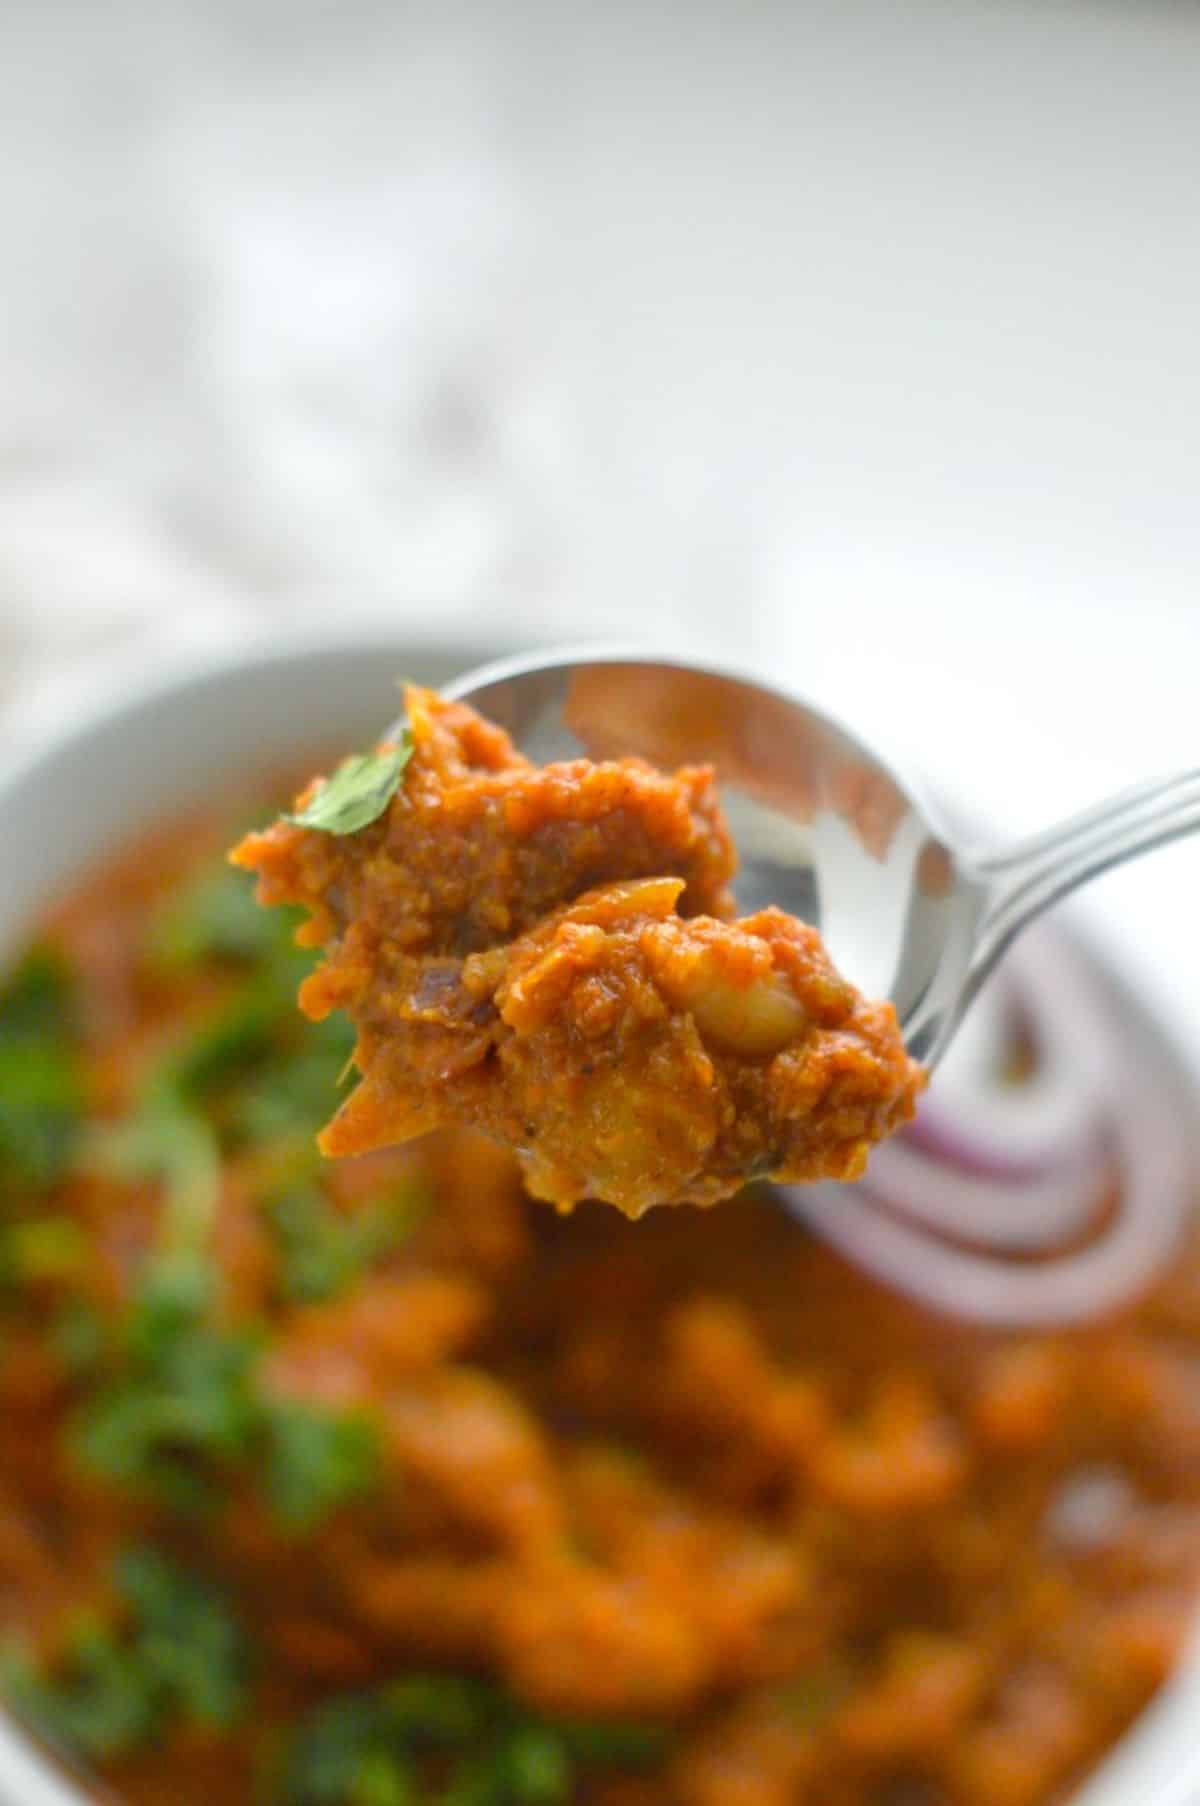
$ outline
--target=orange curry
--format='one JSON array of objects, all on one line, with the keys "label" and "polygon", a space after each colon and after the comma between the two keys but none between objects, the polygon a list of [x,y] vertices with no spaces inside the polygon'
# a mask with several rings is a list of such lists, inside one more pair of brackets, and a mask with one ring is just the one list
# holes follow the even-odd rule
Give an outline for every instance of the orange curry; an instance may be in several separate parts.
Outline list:
[{"label": "orange curry", "polygon": [[[590,1203],[565,1220],[528,1201],[515,1158],[494,1141],[455,1129],[369,1155],[322,1163],[312,1142],[353,1042],[340,1017],[305,1025],[292,1000],[306,960],[290,943],[296,915],[256,909],[246,879],[219,862],[231,825],[222,817],[145,841],[79,887],[0,988],[0,1682],[14,1709],[130,1806],[906,1806],[1048,1806],[1099,1758],[1167,1676],[1187,1632],[1200,1562],[1200,1248],[1185,1250],[1166,1286],[1128,1319],[1061,1337],[967,1334],[886,1296],[756,1193],[706,1211],[653,1211],[640,1225]],[[690,812],[657,790],[686,844],[719,831],[697,776]]]},{"label": "orange curry", "polygon": [[406,699],[410,735],[393,794],[373,820],[354,832],[321,819],[322,782],[301,796],[299,813],[244,841],[234,859],[259,874],[262,902],[303,904],[313,916],[303,938],[326,949],[325,961],[301,992],[302,1007],[316,1021],[341,1008],[355,1021],[361,1081],[321,1139],[326,1154],[364,1153],[452,1123],[481,1129],[518,1152],[529,1190],[567,1210],[585,1195],[611,1201],[633,1218],[659,1203],[713,1204],[761,1175],[792,1182],[859,1177],[871,1145],[909,1119],[925,1075],[906,1054],[890,1004],[867,1003],[834,969],[815,930],[772,908],[734,922],[728,884],[736,862],[708,768],[686,768],[668,777],[636,758],[535,767],[471,708],[410,687]]}]

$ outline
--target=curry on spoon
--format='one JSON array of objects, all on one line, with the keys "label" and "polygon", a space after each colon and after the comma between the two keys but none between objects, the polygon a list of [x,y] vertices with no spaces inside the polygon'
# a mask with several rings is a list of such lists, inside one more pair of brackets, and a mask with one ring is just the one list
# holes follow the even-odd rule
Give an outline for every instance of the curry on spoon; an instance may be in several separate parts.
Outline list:
[{"label": "curry on spoon", "polygon": [[328,957],[302,996],[314,1016],[345,1007],[358,1025],[361,1083],[324,1136],[327,1153],[352,1153],[404,1139],[448,1120],[473,1122],[520,1150],[531,1189],[566,1208],[583,1195],[603,1196],[633,1214],[665,1201],[711,1202],[758,1175],[789,1181],[858,1177],[870,1146],[910,1118],[926,1067],[940,1057],[984,977],[1024,922],[1087,875],[1179,829],[1128,805],[1124,839],[1105,810],[1001,857],[974,858],[954,847],[912,791],[867,747],[819,711],[755,682],[694,664],[610,653],[538,656],[487,667],[454,684],[447,701],[413,690],[407,720],[371,758],[351,760],[307,791],[296,814],[241,845],[236,859],[258,871],[263,902],[303,902],[313,912],[307,935]]}]

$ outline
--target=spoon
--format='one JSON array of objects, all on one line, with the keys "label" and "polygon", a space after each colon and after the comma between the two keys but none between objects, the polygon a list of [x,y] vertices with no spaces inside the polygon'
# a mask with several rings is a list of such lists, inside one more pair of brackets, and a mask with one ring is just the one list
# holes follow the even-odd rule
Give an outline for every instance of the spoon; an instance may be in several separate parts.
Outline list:
[{"label": "spoon", "polygon": [[[982,986],[1017,936],[1052,904],[1104,870],[1200,827],[1200,775],[1152,781],[1007,849],[986,852],[961,844],[894,767],[824,712],[772,685],[684,658],[594,647],[529,654],[484,665],[443,689],[505,728],[523,754],[538,762],[639,754],[660,768],[700,762],[714,766],[740,860],[734,888],[740,912],[775,905],[817,927],[838,969],[867,996],[892,1001],[909,1053],[932,1069],[942,1060]],[[1189,1088],[1145,1035],[1147,1026],[1093,971],[1079,947],[1030,939],[1019,984],[1006,994],[989,990],[990,1016],[975,1011],[956,1060],[908,1133],[880,1146],[858,1185],[774,1186],[778,1202],[875,1277],[944,1313],[1005,1326],[1047,1326],[1098,1317],[1135,1299],[1169,1263],[1191,1212],[1196,1155]],[[1041,1008],[1036,1089],[997,1086],[994,1050],[1007,1041],[1012,1003],[1035,998]],[[972,1092],[969,1153],[944,1102],[986,1051],[987,1113],[981,1137],[978,1088]]]},{"label": "spoon", "polygon": [[973,999],[1008,947],[1036,916],[1101,872],[1190,831],[1200,822],[1200,779],[1195,774],[1149,782],[1002,851],[982,853],[957,845],[916,793],[881,756],[824,712],[780,689],[693,660],[595,648],[534,653],[487,664],[452,683],[446,691],[502,726],[533,761],[641,755],[659,766],[712,763],[741,862],[734,889],[741,913],[773,904],[817,927],[838,969],[867,996],[892,1001],[909,1053],[931,1069],[942,1058]]}]

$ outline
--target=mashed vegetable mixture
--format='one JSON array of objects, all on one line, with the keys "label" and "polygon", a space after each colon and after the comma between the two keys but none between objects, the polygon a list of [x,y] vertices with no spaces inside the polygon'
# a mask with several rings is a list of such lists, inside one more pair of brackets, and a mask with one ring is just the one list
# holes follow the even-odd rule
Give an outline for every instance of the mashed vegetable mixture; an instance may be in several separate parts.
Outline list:
[{"label": "mashed vegetable mixture", "polygon": [[338,1015],[306,1025],[293,1004],[308,958],[291,945],[296,913],[257,909],[246,877],[220,864],[232,824],[219,817],[142,843],[87,881],[49,921],[0,989],[0,1678],[11,1705],[131,1806],[1003,1806],[1050,1806],[1137,1714],[1170,1670],[1189,1626],[1200,1558],[1200,1249],[1136,1315],[1085,1334],[1020,1338],[966,1334],[885,1296],[754,1192],[706,1211],[655,1211],[637,1225],[594,1203],[563,1219],[528,1200],[515,1157],[495,1142],[454,1128],[384,1151],[326,1163],[313,1146],[354,1039]]}]

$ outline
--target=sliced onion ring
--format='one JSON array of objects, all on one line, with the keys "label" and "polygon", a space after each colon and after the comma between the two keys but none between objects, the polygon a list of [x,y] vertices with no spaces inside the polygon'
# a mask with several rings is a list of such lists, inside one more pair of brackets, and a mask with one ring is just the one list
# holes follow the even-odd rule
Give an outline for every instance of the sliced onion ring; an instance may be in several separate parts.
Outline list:
[{"label": "sliced onion ring", "polygon": [[[1182,1236],[1192,1203],[1195,1149],[1187,1111],[1180,1108],[1175,1068],[1135,1009],[1121,1007],[1091,961],[1065,937],[1041,927],[1008,961],[1009,1003],[996,997],[985,1023],[992,1043],[982,1043],[979,1028],[934,1083],[921,1123],[895,1142],[877,1150],[867,1177],[857,1185],[787,1189],[785,1203],[846,1256],[891,1286],[944,1313],[993,1325],[1051,1326],[1102,1317],[1134,1301],[1162,1271]],[[1039,1062],[1028,1083],[1002,1082],[1004,1023],[1011,1023],[1013,997],[1032,1027]]]}]

